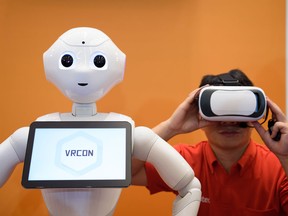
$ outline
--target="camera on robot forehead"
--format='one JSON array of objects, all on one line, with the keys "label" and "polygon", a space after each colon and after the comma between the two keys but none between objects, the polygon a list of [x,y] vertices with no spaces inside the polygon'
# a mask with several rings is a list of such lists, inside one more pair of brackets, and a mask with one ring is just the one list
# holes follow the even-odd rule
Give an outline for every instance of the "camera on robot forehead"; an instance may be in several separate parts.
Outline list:
[{"label": "camera on robot forehead", "polygon": [[200,91],[198,103],[199,107],[199,112],[202,118],[206,120],[213,121],[227,121],[248,122],[260,120],[266,116],[267,104],[266,97],[264,92],[261,88],[257,87],[247,86],[210,86],[202,88]]}]

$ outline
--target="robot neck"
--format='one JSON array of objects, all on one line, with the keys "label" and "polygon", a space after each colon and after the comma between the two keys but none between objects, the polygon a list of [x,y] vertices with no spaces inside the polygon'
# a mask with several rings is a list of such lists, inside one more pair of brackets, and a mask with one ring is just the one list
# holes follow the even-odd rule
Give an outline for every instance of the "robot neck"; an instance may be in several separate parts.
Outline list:
[{"label": "robot neck", "polygon": [[97,114],[97,110],[96,105],[95,103],[86,103],[82,104],[78,103],[73,103],[72,112],[73,116],[92,116]]}]

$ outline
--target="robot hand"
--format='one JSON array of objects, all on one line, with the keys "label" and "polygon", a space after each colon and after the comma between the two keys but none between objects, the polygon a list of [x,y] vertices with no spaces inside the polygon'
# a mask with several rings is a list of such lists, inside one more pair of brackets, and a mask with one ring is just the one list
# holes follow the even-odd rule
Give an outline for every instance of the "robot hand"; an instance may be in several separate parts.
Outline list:
[{"label": "robot hand", "polygon": [[[178,191],[179,194],[174,202],[173,209],[173,215],[178,216],[192,216],[190,215],[196,216],[198,212],[200,204],[201,198],[201,185],[198,179],[194,176],[194,172],[181,155],[177,151],[158,136],[150,129],[145,127],[136,127],[135,132],[133,156],[138,159],[143,161],[147,161],[153,164],[162,178],[171,189]],[[169,170],[166,168],[169,167]]]},{"label": "robot hand", "polygon": [[195,177],[194,177],[190,183],[185,187],[184,191],[182,190],[184,195],[182,196],[179,194],[176,198],[173,204],[173,214],[171,215],[180,216],[197,215],[199,208],[201,200],[201,185],[199,180]]},{"label": "robot hand", "polygon": [[22,128],[21,128],[16,131],[0,145],[0,187],[2,187],[11,174],[17,164],[24,161],[25,154],[28,135],[29,129],[28,127],[24,127]]}]

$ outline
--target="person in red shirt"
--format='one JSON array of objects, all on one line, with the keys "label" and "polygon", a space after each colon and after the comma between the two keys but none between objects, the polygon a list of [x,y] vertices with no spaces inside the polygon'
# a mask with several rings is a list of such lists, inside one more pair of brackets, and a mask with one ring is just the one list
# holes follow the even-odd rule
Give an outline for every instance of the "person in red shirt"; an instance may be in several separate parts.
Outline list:
[{"label": "person in red shirt", "polygon": [[[198,89],[194,90],[177,108],[170,118],[162,122],[153,129],[160,137],[167,141],[171,138],[180,134],[192,132],[201,128],[205,133],[207,140],[194,145],[182,144],[175,145],[174,147],[192,167],[196,176],[201,182],[202,197],[198,215],[201,216],[207,216],[211,215],[216,216],[230,215],[237,216],[259,216],[288,215],[288,124],[285,116],[281,110],[272,100],[267,97],[267,104],[272,113],[272,116],[276,121],[271,134],[258,122],[251,122],[252,126],[256,129],[266,146],[262,144],[258,144],[251,139],[252,128],[246,124],[235,122],[212,122],[199,118],[199,111],[197,103],[197,98],[199,90],[202,86],[209,85],[221,85],[221,76],[228,75],[237,80],[241,86],[253,86],[252,82],[242,71],[235,69],[224,74],[204,76]],[[132,184],[146,186],[150,192],[152,194],[162,191],[170,191],[176,193],[169,188],[163,181],[151,163],[133,160],[132,172],[133,176],[132,180]],[[272,140],[279,131],[281,136],[279,141]]]}]

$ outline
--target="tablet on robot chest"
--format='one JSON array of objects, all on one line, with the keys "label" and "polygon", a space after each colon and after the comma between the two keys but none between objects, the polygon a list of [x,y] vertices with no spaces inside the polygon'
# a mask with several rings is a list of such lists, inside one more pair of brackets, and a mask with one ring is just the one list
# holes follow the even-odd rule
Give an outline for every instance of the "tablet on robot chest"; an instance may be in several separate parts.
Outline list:
[{"label": "tablet on robot chest", "polygon": [[26,188],[72,188],[103,187],[126,187],[130,185],[131,181],[131,154],[132,142],[131,123],[123,121],[110,121],[92,122],[88,121],[82,122],[77,121],[71,122],[39,122],[31,123],[27,146],[22,178],[22,185]]}]

